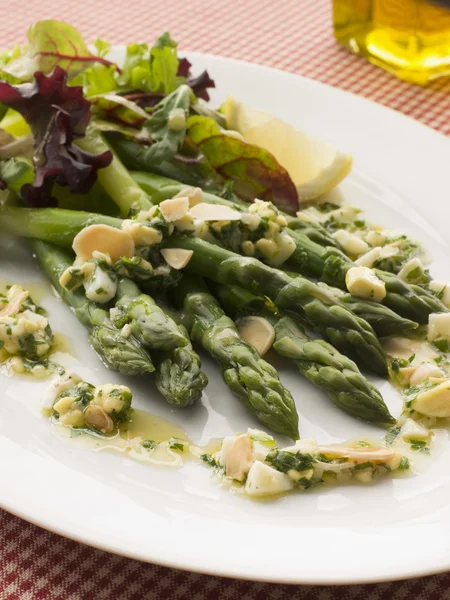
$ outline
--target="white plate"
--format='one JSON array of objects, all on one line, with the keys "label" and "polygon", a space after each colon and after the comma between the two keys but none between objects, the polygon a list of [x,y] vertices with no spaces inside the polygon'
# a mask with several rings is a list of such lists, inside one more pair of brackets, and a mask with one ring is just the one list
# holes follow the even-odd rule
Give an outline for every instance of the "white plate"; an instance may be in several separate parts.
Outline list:
[{"label": "white plate", "polygon": [[[423,475],[406,479],[385,480],[372,487],[341,487],[292,495],[273,502],[255,503],[216,487],[205,466],[190,464],[178,472],[156,469],[117,454],[78,449],[52,435],[47,420],[40,415],[39,402],[44,384],[0,377],[0,503],[3,508],[41,526],[96,547],[146,561],[213,574],[279,582],[324,584],[368,582],[416,576],[450,569],[450,445]],[[212,103],[220,103],[228,92],[258,108],[269,110],[297,126],[354,154],[355,171],[340,189],[347,200],[367,209],[373,220],[417,236],[433,254],[433,274],[450,280],[448,233],[450,217],[450,142],[445,137],[395,112],[339,90],[279,71],[217,57],[189,54],[197,72],[206,66],[217,84]],[[164,405],[149,381],[131,381],[136,405],[183,425],[196,443],[257,425],[225,387],[214,364],[204,360],[210,381],[203,404],[191,410],[174,412]],[[333,407],[325,397],[280,363],[281,378],[294,394],[301,417],[301,437],[315,437],[322,443],[380,433],[376,429],[348,418]],[[42,302],[50,312],[53,329],[70,335],[78,358],[83,362],[82,373],[94,382],[110,382],[119,378],[103,368],[88,345],[85,331],[66,306],[50,295]],[[2,240],[0,277],[25,284],[42,278],[24,249],[13,257]],[[400,401],[387,382],[378,382],[394,415],[400,411]]]}]

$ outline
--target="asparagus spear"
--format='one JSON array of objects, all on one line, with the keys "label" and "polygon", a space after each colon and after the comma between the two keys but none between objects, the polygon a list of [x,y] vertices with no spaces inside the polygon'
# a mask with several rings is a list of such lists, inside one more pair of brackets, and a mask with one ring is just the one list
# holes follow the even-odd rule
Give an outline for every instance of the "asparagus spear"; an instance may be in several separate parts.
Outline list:
[{"label": "asparagus spear", "polygon": [[[396,334],[407,334],[417,328],[418,324],[408,319],[403,318],[386,306],[380,303],[356,297],[339,289],[328,286],[324,283],[320,282],[318,285],[328,294],[332,296],[335,300],[356,315],[364,319],[371,325],[378,336],[381,337]],[[298,273],[286,271],[292,277],[298,277]]]},{"label": "asparagus spear", "polygon": [[111,311],[114,324],[121,326],[130,323],[132,332],[139,341],[151,351],[156,365],[156,384],[159,391],[169,403],[179,407],[189,406],[199,399],[208,382],[206,374],[201,371],[201,362],[199,356],[193,349],[186,329],[175,322],[167,312],[158,306],[150,296],[141,293],[138,287],[130,279],[122,279],[118,285],[116,307]]},{"label": "asparagus spear", "polygon": [[125,337],[117,327],[111,322],[107,311],[101,308],[95,303],[88,300],[81,291],[70,291],[60,285],[59,278],[62,272],[73,263],[71,254],[51,244],[42,241],[32,240],[31,245],[38,261],[49,277],[52,284],[62,298],[73,310],[78,319],[87,327],[90,332],[89,340],[92,346],[103,362],[110,368],[123,374],[132,375],[138,375],[154,372],[154,366],[150,357],[134,336]]},{"label": "asparagus spear", "polygon": [[117,327],[122,327],[126,324],[130,324],[132,333],[138,340],[152,351],[158,350],[165,351],[188,345],[189,341],[173,320],[155,302],[150,296],[141,293],[137,285],[129,279],[124,278],[119,281],[117,291],[115,308],[111,310],[111,318]]},{"label": "asparagus spear", "polygon": [[[196,238],[180,235],[174,235],[163,241],[163,247],[184,248],[194,252],[187,269],[222,283],[236,284],[248,287],[257,293],[271,297],[280,308],[308,322],[319,334],[357,362],[382,375],[387,375],[386,358],[371,326],[364,320],[354,315],[317,284],[302,278],[292,278],[282,271],[267,266],[255,259],[240,256],[225,249]],[[80,215],[75,211],[62,211],[65,217],[61,218],[60,209],[29,209],[13,207],[2,207],[0,211],[0,231],[4,230],[17,235],[36,238],[52,242],[61,243],[62,238],[68,244],[84,226],[89,224],[92,217],[87,212]],[[54,216],[57,224],[65,223],[65,237],[61,238],[61,227],[52,227],[52,221]],[[107,224],[120,227],[121,221],[107,216]],[[101,220],[101,216],[97,215],[95,220]]]},{"label": "asparagus spear", "polygon": [[227,312],[235,318],[247,315],[257,315],[265,318],[274,326],[275,336],[273,348],[277,353],[292,360],[302,374],[312,383],[326,392],[337,407],[354,417],[383,424],[391,424],[396,421],[390,414],[379,391],[362,375],[353,361],[338,352],[333,346],[322,340],[314,340],[291,318],[279,312],[273,304],[265,298],[260,297],[238,286],[216,286],[212,289]]},{"label": "asparagus spear", "polygon": [[160,392],[168,402],[179,407],[189,406],[201,397],[202,392],[207,384],[207,376],[200,370],[201,360],[192,348],[188,337],[183,329],[178,328],[178,336],[183,338],[184,347],[177,347],[170,351],[155,353],[156,369],[149,354],[134,335],[123,335],[120,329],[110,320],[108,312],[95,303],[88,300],[81,291],[70,291],[60,285],[59,278],[62,272],[73,263],[71,253],[48,243],[32,239],[32,247],[40,264],[46,272],[55,288],[66,303],[73,308],[75,315],[90,331],[90,343],[104,363],[110,368],[126,375],[139,375],[156,371],[156,384]]},{"label": "asparagus spear", "polygon": [[[187,186],[182,183],[155,173],[136,171],[132,171],[131,175],[136,183],[148,194],[154,204],[158,204],[163,200],[171,198],[185,190]],[[321,245],[333,247],[338,244],[325,229],[319,224],[309,223],[285,213],[282,213],[286,219],[288,226],[291,230],[299,230],[310,239]],[[225,205],[238,211],[247,212],[250,204],[234,196],[230,199],[226,199],[204,190],[203,195],[204,202],[211,204],[216,204]]]},{"label": "asparagus spear", "polygon": [[172,404],[183,407],[191,405],[201,397],[202,393],[208,382],[207,376],[201,369],[201,363],[200,358],[193,348],[190,342],[188,332],[182,325],[179,325],[180,329],[185,335],[188,342],[185,346],[176,348],[172,351],[163,353],[158,356],[158,360],[156,374],[156,385],[161,394]]},{"label": "asparagus spear", "polygon": [[201,344],[216,360],[220,364],[222,376],[228,386],[243,402],[247,409],[254,413],[261,422],[275,431],[287,435],[293,439],[298,439],[298,417],[293,399],[289,391],[282,385],[274,368],[260,357],[254,348],[240,339],[233,321],[227,317],[215,299],[208,291],[201,279],[184,277],[176,291],[176,295],[183,307],[185,321],[194,341]]},{"label": "asparagus spear", "polygon": [[[349,258],[335,247],[336,243],[320,225],[308,223],[285,214],[288,227],[286,231],[292,238],[296,244],[296,248],[288,263],[289,267],[307,276],[312,276],[318,278],[331,285],[346,290],[345,275],[353,265]],[[378,269],[374,269],[375,274],[385,283],[387,294],[382,303],[402,316],[422,324],[427,323],[429,314],[437,312],[443,312],[447,310],[441,301],[420,286],[409,284],[393,274]],[[157,203],[166,198],[171,197],[184,189],[184,185],[157,175],[146,173],[132,173],[133,177],[139,184],[151,197],[153,202]],[[242,210],[242,201],[229,201],[205,192],[204,201],[210,203],[231,204],[234,209]]]},{"label": "asparagus spear", "polygon": [[364,320],[354,315],[343,306],[339,305],[315,283],[301,278],[292,278],[284,272],[267,266],[254,258],[242,257],[216,245],[212,245],[198,238],[179,235],[175,235],[163,242],[164,247],[181,248],[193,251],[193,255],[186,269],[222,284],[239,285],[256,293],[271,298],[280,310],[284,310],[288,313],[307,322],[318,334],[327,339],[337,348],[360,364],[381,375],[386,376],[387,372],[386,358],[371,326]]}]

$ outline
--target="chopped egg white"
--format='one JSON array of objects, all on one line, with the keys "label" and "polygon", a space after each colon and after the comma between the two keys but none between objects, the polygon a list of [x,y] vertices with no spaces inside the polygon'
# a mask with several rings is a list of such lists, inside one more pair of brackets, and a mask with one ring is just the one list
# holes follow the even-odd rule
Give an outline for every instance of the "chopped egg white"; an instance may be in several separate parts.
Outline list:
[{"label": "chopped egg white", "polygon": [[355,235],[350,233],[347,230],[341,229],[335,232],[332,236],[340,245],[346,253],[356,257],[367,252],[369,249],[369,245],[363,240],[359,237]]},{"label": "chopped egg white", "polygon": [[433,313],[429,315],[428,332],[428,340],[431,342],[437,339],[442,338],[450,340],[450,312],[448,313]]},{"label": "chopped egg white", "polygon": [[360,266],[350,268],[346,275],[346,287],[351,294],[362,298],[379,302],[385,298],[386,294],[386,290],[385,283],[378,278],[370,268]]},{"label": "chopped egg white", "polygon": [[440,280],[433,280],[429,282],[429,289],[434,292],[440,295],[441,299],[445,306],[450,307],[450,284],[444,281]]},{"label": "chopped egg white", "polygon": [[381,260],[395,256],[399,253],[399,249],[398,244],[394,243],[381,247],[376,247],[370,250],[366,253],[359,257],[355,262],[357,265],[365,267],[372,267],[375,262]]},{"label": "chopped egg white", "polygon": [[117,291],[117,282],[113,280],[107,272],[97,266],[92,276],[88,280],[84,282],[85,294],[88,299],[102,304],[110,301],[115,295]]},{"label": "chopped egg white", "polygon": [[249,471],[245,485],[245,492],[250,496],[258,496],[279,494],[293,489],[294,483],[290,477],[264,463],[259,461],[255,461]]}]

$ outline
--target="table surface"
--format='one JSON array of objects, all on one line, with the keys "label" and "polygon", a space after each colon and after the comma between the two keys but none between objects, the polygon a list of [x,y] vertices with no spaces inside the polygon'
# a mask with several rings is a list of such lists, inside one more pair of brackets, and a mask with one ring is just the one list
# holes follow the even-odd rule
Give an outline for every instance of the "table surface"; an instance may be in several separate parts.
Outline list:
[{"label": "table surface", "polygon": [[[410,116],[446,134],[450,134],[450,81],[439,81],[425,89],[402,82],[337,46],[332,36],[330,0],[236,0],[232,3],[221,0],[108,0],[14,0],[2,14],[0,21],[0,44],[6,46],[24,42],[27,27],[37,20],[50,18],[68,21],[77,27],[89,42],[100,36],[113,43],[125,43],[131,40],[145,42],[151,41],[168,29],[181,48],[241,59],[278,68],[306,76],[366,97]],[[450,599],[450,576],[446,574],[414,580],[374,585],[333,587],[292,586],[239,581],[183,572],[119,557],[70,541],[25,522],[0,510],[0,600],[110,600],[149,599],[209,600],[215,598],[234,600],[334,599],[399,600],[406,598],[430,600]]]}]

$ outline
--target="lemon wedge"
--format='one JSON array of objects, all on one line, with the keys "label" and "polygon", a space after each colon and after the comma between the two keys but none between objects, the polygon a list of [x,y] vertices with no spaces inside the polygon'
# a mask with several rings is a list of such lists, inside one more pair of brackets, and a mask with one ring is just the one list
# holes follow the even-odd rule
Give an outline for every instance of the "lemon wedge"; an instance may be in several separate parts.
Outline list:
[{"label": "lemon wedge", "polygon": [[296,187],[300,202],[312,201],[330,190],[340,183],[350,173],[352,166],[352,156],[340,151],[332,145],[310,137],[282,120],[267,112],[255,109],[229,96],[223,107],[228,128],[239,132],[247,143],[259,146],[270,152],[288,172]]}]

